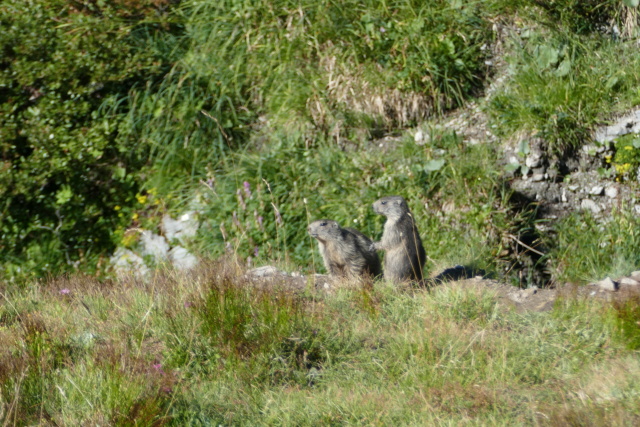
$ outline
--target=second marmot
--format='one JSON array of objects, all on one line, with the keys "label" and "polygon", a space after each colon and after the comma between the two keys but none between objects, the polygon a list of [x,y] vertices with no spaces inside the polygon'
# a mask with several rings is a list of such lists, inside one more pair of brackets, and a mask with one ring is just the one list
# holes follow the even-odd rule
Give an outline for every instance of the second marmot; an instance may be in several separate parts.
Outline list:
[{"label": "second marmot", "polygon": [[423,279],[423,269],[426,259],[426,254],[414,219],[404,198],[400,196],[388,196],[380,199],[373,203],[373,208],[376,213],[387,217],[381,241],[373,243],[372,248],[376,250],[385,250],[384,265],[384,279],[396,282],[411,280],[419,281]]},{"label": "second marmot", "polygon": [[376,251],[371,249],[372,241],[367,237],[357,230],[350,228],[341,228],[336,221],[324,219],[312,222],[308,228],[309,234],[318,240],[320,250],[326,269],[330,275],[348,277],[359,276],[368,274],[375,277],[381,274],[381,264]]}]

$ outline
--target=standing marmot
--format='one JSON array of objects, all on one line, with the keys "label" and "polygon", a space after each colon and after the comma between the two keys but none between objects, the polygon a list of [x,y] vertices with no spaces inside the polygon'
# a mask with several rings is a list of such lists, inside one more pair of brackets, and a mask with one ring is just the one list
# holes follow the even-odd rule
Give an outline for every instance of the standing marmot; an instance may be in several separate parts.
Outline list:
[{"label": "standing marmot", "polygon": [[412,280],[420,281],[423,277],[423,268],[426,258],[426,254],[413,217],[404,198],[400,196],[388,196],[380,199],[373,203],[373,208],[376,213],[387,217],[382,237],[380,242],[373,243],[372,250],[386,250],[384,261],[384,279],[394,282]]},{"label": "standing marmot", "polygon": [[381,274],[381,264],[376,251],[371,248],[372,241],[367,237],[357,230],[350,228],[341,228],[336,221],[324,219],[312,222],[308,228],[309,234],[318,240],[319,247],[326,269],[330,275],[348,277],[368,274],[375,277]]}]

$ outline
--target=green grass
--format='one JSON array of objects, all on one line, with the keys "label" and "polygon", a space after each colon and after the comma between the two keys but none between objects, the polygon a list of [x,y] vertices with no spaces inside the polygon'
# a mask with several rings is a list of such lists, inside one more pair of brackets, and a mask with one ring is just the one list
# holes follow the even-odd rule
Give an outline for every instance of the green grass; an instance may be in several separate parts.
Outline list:
[{"label": "green grass", "polygon": [[609,275],[614,279],[628,274],[632,271],[637,270],[640,265],[640,255],[638,251],[640,235],[638,231],[640,224],[637,215],[627,209],[613,210],[609,219],[603,223],[597,221],[587,213],[576,213],[558,222],[553,233],[545,238],[553,241],[548,244],[554,249],[549,258],[550,266],[554,270],[554,275],[558,281],[570,281],[579,282],[598,281]]},{"label": "green grass", "polygon": [[640,65],[637,56],[627,54],[633,41],[612,41],[604,37],[581,38],[570,34],[555,34],[544,30],[524,29],[519,38],[519,45],[509,57],[510,77],[504,88],[493,97],[488,108],[497,130],[505,137],[540,136],[545,139],[546,149],[551,153],[561,156],[590,140],[590,132],[597,125],[612,116],[640,103],[640,93],[637,86],[640,81]]},{"label": "green grass", "polygon": [[281,425],[354,424],[483,424],[502,425],[591,421],[597,424],[633,424],[638,418],[640,366],[635,351],[627,349],[630,337],[617,319],[629,319],[637,305],[620,311],[594,303],[561,300],[551,313],[517,313],[499,305],[491,291],[444,286],[426,290],[408,290],[377,283],[373,289],[343,288],[330,295],[318,294],[295,295],[274,291],[267,294],[252,287],[233,263],[215,262],[187,276],[167,271],[144,283],[127,280],[104,282],[82,276],[34,284],[22,290],[3,288],[0,366],[2,407],[5,423],[20,425],[49,422],[65,425],[95,423]]}]

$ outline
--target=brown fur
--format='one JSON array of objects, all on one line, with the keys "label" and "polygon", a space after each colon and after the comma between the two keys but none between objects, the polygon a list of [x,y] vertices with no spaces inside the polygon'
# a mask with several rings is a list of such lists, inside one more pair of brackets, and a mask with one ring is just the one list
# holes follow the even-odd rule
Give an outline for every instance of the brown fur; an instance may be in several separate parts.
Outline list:
[{"label": "brown fur", "polygon": [[368,275],[377,276],[381,274],[381,264],[377,253],[371,249],[372,241],[367,237],[357,230],[350,228],[341,228],[336,221],[328,220],[319,220],[311,223],[308,228],[309,234],[318,240],[319,248],[323,258],[324,264],[329,274],[333,276],[350,277]]},{"label": "brown fur", "polygon": [[426,259],[426,254],[416,225],[413,217],[404,198],[400,196],[388,196],[375,201],[372,207],[377,214],[385,215],[387,219],[381,240],[372,245],[373,250],[386,250],[384,261],[384,279],[394,282],[413,281],[421,281],[423,277],[423,269]]}]

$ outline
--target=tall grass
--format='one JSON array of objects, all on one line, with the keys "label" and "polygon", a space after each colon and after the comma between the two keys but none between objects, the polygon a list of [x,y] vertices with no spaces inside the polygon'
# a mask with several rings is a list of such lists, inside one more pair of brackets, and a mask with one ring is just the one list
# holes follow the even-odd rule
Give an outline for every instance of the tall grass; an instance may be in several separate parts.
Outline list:
[{"label": "tall grass", "polygon": [[640,78],[638,57],[627,53],[633,41],[613,41],[604,36],[581,38],[566,33],[556,34],[545,31],[526,30],[527,38],[520,38],[522,47],[516,49],[510,59],[511,78],[502,91],[491,100],[489,111],[493,116],[496,129],[506,136],[523,133],[540,136],[545,139],[549,152],[562,155],[590,140],[592,131],[596,125],[612,116],[640,103],[640,94],[637,89]]},{"label": "tall grass", "polygon": [[145,284],[132,280],[101,282],[85,277],[62,278],[50,282],[34,283],[20,293],[13,288],[2,289],[0,343],[0,411],[6,424],[18,425],[44,423],[69,424],[277,424],[296,425],[336,423],[367,424],[551,424],[558,418],[570,423],[588,416],[606,424],[632,424],[637,420],[640,370],[632,350],[627,349],[630,314],[638,307],[628,306],[620,318],[612,307],[576,301],[559,302],[551,313],[517,313],[501,306],[493,294],[483,289],[438,286],[429,291],[400,289],[380,283],[371,289],[343,288],[330,295],[313,293],[297,294],[274,290],[267,293],[254,287],[234,261],[209,263],[187,276],[169,271],[159,273]]}]

